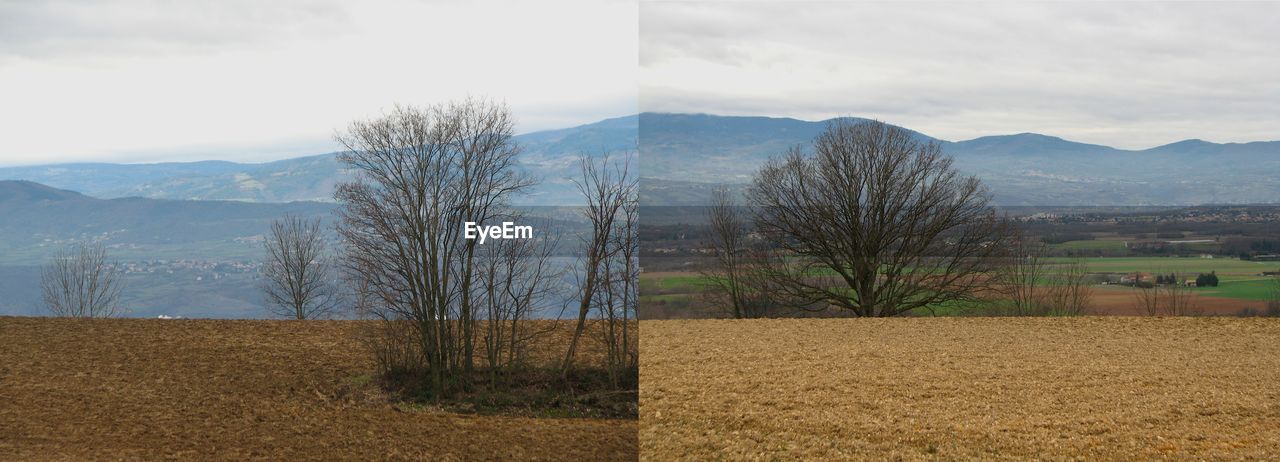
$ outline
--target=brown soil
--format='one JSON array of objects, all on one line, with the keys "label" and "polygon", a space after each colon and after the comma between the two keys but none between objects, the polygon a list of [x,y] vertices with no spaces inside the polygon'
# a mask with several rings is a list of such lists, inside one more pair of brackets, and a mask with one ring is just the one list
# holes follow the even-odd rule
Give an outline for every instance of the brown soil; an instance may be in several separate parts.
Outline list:
[{"label": "brown soil", "polygon": [[[1140,315],[1135,300],[1134,293],[1135,289],[1127,287],[1104,287],[1094,289],[1090,302],[1090,306],[1093,314],[1132,316]],[[1266,305],[1264,301],[1249,300],[1195,295],[1195,307],[1204,315],[1235,315],[1245,307],[1249,307],[1259,311],[1264,310]]]},{"label": "brown soil", "polygon": [[790,459],[1095,460],[1266,460],[1280,455],[1280,319],[1207,317],[1145,318],[1111,316],[1068,318],[937,318],[642,321],[641,418],[640,427],[641,455],[645,460]]},{"label": "brown soil", "polygon": [[539,418],[459,414],[432,407],[399,403],[389,399],[374,382],[372,361],[356,336],[366,326],[357,321],[259,321],[13,318],[0,317],[0,460],[91,459],[180,459],[365,460],[378,459],[449,460],[534,459],[625,460],[637,458],[636,421],[622,420]]}]

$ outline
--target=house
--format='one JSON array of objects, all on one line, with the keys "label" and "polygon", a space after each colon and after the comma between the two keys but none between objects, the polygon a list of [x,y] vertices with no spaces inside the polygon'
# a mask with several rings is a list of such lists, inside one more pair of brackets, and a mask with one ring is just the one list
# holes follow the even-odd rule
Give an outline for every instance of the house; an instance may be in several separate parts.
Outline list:
[{"label": "house", "polygon": [[1126,274],[1121,276],[1119,284],[1126,285],[1135,285],[1141,283],[1154,283],[1154,277],[1151,273],[1143,272],[1137,272]]}]

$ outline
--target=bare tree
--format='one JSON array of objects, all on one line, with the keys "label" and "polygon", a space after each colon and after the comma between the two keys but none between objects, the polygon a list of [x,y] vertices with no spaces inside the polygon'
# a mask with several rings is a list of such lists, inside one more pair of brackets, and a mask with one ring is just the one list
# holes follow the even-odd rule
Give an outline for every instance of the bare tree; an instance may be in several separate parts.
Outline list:
[{"label": "bare tree", "polygon": [[481,245],[477,256],[475,297],[478,305],[483,307],[485,317],[484,348],[492,386],[497,385],[504,371],[521,366],[527,355],[526,344],[551,330],[531,328],[524,322],[534,315],[538,306],[548,306],[559,291],[555,283],[563,274],[563,269],[553,264],[552,256],[559,242],[560,233],[553,229],[544,229],[541,237],[533,239],[499,240]]},{"label": "bare tree", "polygon": [[302,320],[330,317],[341,305],[341,292],[326,249],[325,237],[321,230],[321,219],[308,220],[292,215],[287,215],[281,219],[274,220],[264,245],[267,257],[262,269],[264,293],[272,313],[278,316]]},{"label": "bare tree", "polygon": [[42,297],[47,308],[54,316],[99,318],[117,316],[125,311],[118,303],[123,287],[122,275],[116,266],[108,263],[106,249],[102,244],[81,244],[58,251],[51,262],[42,269],[41,278]]},{"label": "bare tree", "polygon": [[377,306],[378,299],[372,288],[370,281],[365,275],[366,270],[357,271],[344,266],[338,266],[343,274],[346,287],[348,291],[348,299],[351,303],[351,313],[357,319],[364,320],[375,319],[375,313],[380,311]]},{"label": "bare tree", "polygon": [[713,265],[702,273],[704,280],[708,281],[710,290],[705,291],[708,303],[735,318],[752,318],[764,316],[771,302],[768,297],[768,292],[761,284],[755,283],[760,272],[763,249],[759,249],[749,243],[747,218],[743,216],[738,205],[727,188],[718,188],[712,192],[711,204],[706,211],[710,229],[710,244],[714,257]]},{"label": "bare tree", "polygon": [[588,203],[583,209],[583,215],[591,224],[591,233],[585,237],[583,244],[583,265],[581,275],[577,320],[571,341],[562,364],[562,370],[567,375],[571,367],[588,318],[595,303],[605,275],[605,267],[618,251],[617,240],[614,236],[622,212],[628,201],[634,201],[635,179],[630,172],[632,155],[626,155],[620,163],[607,154],[596,159],[582,154],[580,158],[581,178],[574,181]]},{"label": "bare tree", "polygon": [[[1134,301],[1137,312],[1142,315],[1155,316],[1189,316],[1201,314],[1197,295],[1184,285],[1177,283],[1180,279],[1176,273],[1168,273],[1173,275],[1173,280],[1166,284],[1158,284],[1144,283],[1139,280],[1140,276],[1135,279]],[[1157,274],[1166,274],[1162,272]]]},{"label": "bare tree", "polygon": [[919,141],[911,132],[876,121],[853,123],[843,120],[831,123],[813,142],[811,155],[796,147],[759,170],[749,191],[757,230],[775,246],[791,254],[787,271],[771,271],[771,277],[795,304],[826,303],[860,316],[891,316],[944,303],[971,299],[991,283],[1011,227],[989,207],[990,196],[976,177],[961,177],[937,143]]},{"label": "bare tree", "polygon": [[1049,314],[1063,316],[1082,315],[1090,312],[1094,290],[1089,283],[1087,259],[1081,257],[1077,257],[1056,266],[1055,270],[1050,277],[1051,284],[1048,296],[1048,306]]},{"label": "bare tree", "polygon": [[519,147],[512,139],[514,122],[506,105],[470,98],[462,102],[423,108],[398,106],[382,117],[354,123],[336,138],[348,151],[338,156],[342,162],[359,173],[356,181],[340,185],[335,196],[341,203],[339,231],[347,243],[345,264],[355,271],[363,271],[383,319],[408,321],[417,337],[435,398],[471,380],[478,313],[472,297],[475,274],[476,241],[463,238],[464,222],[486,223],[505,213],[511,197],[524,191],[535,182],[515,168]]},{"label": "bare tree", "polygon": [[1018,232],[1012,243],[1007,262],[999,270],[999,288],[1008,298],[1010,314],[1018,316],[1040,315],[1045,313],[1052,288],[1047,285],[1047,266],[1044,258],[1045,245],[1039,241],[1030,239]]},{"label": "bare tree", "polygon": [[611,383],[615,386],[625,383],[635,385],[634,379],[638,378],[638,340],[634,337],[632,329],[636,314],[639,294],[638,281],[640,270],[639,262],[638,205],[636,198],[637,182],[624,179],[623,204],[613,231],[610,256],[600,268],[603,272],[598,280],[602,290],[597,291],[596,304],[601,318],[605,323],[601,331],[601,338],[606,348],[606,367]]}]

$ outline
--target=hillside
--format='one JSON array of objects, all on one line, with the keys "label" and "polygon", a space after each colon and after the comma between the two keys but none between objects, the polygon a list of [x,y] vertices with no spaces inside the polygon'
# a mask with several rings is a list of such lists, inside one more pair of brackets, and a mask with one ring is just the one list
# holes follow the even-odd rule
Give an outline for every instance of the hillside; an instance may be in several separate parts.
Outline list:
[{"label": "hillside", "polygon": [[[54,248],[73,241],[97,241],[120,248],[123,253],[145,254],[146,249],[183,246],[187,258],[233,259],[244,252],[223,252],[223,246],[235,246],[264,233],[272,220],[289,213],[309,218],[330,216],[335,204],[308,202],[261,204],[227,201],[184,201],[137,198],[99,199],[26,181],[0,181],[0,215],[5,217],[0,223],[0,264],[29,263],[44,258]],[[201,244],[218,246],[207,253],[200,252]]]},{"label": "hillside", "polygon": [[[1000,205],[1191,205],[1221,203],[1280,203],[1280,141],[1218,144],[1200,140],[1190,140],[1142,150],[1124,150],[1031,133],[982,137],[958,142],[936,139],[917,132],[918,138],[938,142],[945,153],[954,157],[958,170],[983,178]],[[641,201],[647,205],[691,205],[704,203],[713,183],[745,184],[766,160],[791,146],[808,144],[830,121],[813,122],[782,118],[646,113],[640,115],[642,174],[646,179]]]},{"label": "hillside", "polygon": [[[0,181],[0,242],[0,315],[40,315],[39,268],[58,250],[80,241],[105,244],[110,258],[126,267],[124,299],[129,316],[152,317],[159,315],[217,318],[256,318],[266,316],[257,274],[263,255],[263,241],[272,221],[289,213],[308,219],[322,219],[324,230],[331,230],[337,204],[314,202],[265,203],[149,199],[145,198],[99,199],[26,181]],[[586,229],[577,207],[522,207],[535,231],[561,234],[556,264],[567,264],[580,241],[578,234]],[[331,251],[337,251],[335,235]]]},{"label": "hillside", "polygon": [[[255,202],[330,201],[336,184],[350,179],[350,175],[335,157],[336,152],[264,163],[240,163],[217,161],[179,163],[124,164],[80,163],[0,168],[0,180],[25,180],[76,191],[98,198],[138,197],[183,200],[229,200]],[[599,155],[604,152],[636,151],[638,116],[629,116],[605,120],[576,127],[517,135],[516,140],[523,148],[519,164],[544,182],[519,201],[522,205],[574,205],[582,202],[570,180],[578,174],[575,162],[580,154]]]}]

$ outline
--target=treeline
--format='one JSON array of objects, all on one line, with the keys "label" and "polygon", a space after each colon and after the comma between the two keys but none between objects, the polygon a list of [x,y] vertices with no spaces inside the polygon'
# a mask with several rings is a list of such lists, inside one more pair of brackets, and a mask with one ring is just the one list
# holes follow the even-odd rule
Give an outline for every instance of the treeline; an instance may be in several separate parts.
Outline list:
[{"label": "treeline", "polygon": [[[413,385],[412,394],[440,400],[485,387],[495,389],[517,387],[534,377],[554,373],[571,392],[578,377],[591,386],[620,390],[634,398],[638,382],[638,339],[636,325],[639,265],[637,186],[633,155],[581,155],[576,183],[585,201],[580,214],[591,230],[568,243],[556,227],[536,229],[533,239],[494,239],[482,244],[463,235],[464,223],[522,223],[529,220],[511,201],[541,181],[522,172],[516,160],[522,149],[513,138],[514,120],[506,104],[470,99],[460,102],[424,107],[397,107],[381,117],[354,122],[336,138],[347,150],[337,157],[356,179],[337,186],[339,247],[332,250],[319,221],[286,216],[274,221],[263,246],[267,257],[262,268],[262,293],[273,315],[302,320],[348,315],[378,321],[366,341],[385,378]],[[121,277],[101,245],[66,250],[44,269],[44,301],[54,315],[101,317],[120,315]],[[555,359],[535,358],[532,348],[544,349],[557,327],[532,318],[551,309],[569,313],[567,341]],[[552,260],[557,248],[576,247],[578,256],[568,265]],[[579,352],[588,341],[594,354],[584,360]]]}]

